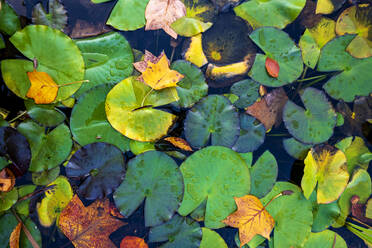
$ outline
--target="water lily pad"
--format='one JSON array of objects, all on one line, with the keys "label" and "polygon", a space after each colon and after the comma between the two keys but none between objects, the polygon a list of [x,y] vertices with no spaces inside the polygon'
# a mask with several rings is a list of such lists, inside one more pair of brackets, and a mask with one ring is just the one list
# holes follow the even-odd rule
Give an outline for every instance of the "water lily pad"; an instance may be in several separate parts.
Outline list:
[{"label": "water lily pad", "polygon": [[26,137],[30,145],[32,157],[31,162],[29,169],[32,172],[38,172],[51,169],[57,166],[63,162],[68,156],[72,148],[72,141],[70,132],[68,127],[64,124],[60,125],[48,133],[45,133],[45,129],[34,122],[30,121],[27,121],[22,123],[18,126],[17,130]]},{"label": "water lily pad", "polygon": [[186,17],[194,18],[200,21],[205,22],[211,22],[213,23],[217,17],[218,11],[214,6],[209,0],[181,0],[184,4],[186,8]]},{"label": "water lily pad", "polygon": [[44,170],[40,172],[36,172],[32,173],[32,182],[36,185],[45,185],[49,184],[53,181],[59,176],[60,172],[60,167],[58,166],[49,170]]},{"label": "water lily pad", "polygon": [[148,86],[142,82],[135,79],[135,77],[129,77],[118,84],[108,93],[105,106],[107,118],[113,128],[129,138],[140,141],[154,141],[165,135],[172,124],[176,117],[169,113],[152,108],[167,104],[179,100],[175,87],[163,89],[164,90],[153,90]]},{"label": "water lily pad", "polygon": [[111,32],[91,38],[89,38],[76,40],[75,43],[81,51],[85,64],[85,79],[90,81],[82,85],[80,89],[73,95],[78,98],[83,93],[89,89],[99,84],[116,83],[131,75],[133,68],[132,62],[134,62],[133,55],[130,45],[123,35],[115,32]]},{"label": "water lily pad", "polygon": [[202,71],[195,66],[189,62],[181,60],[173,62],[170,69],[175,70],[185,76],[181,81],[177,83],[178,87],[177,88],[178,95],[180,99],[176,102],[174,104],[184,108],[190,107],[200,100],[203,97],[207,95],[208,90],[208,86],[203,75]]},{"label": "water lily pad", "polygon": [[289,138],[287,139],[283,139],[283,146],[287,153],[293,157],[299,160],[303,160],[307,156],[309,149],[314,145],[310,144],[305,144],[293,138]]},{"label": "water lily pad", "polygon": [[[84,76],[84,62],[79,49],[70,38],[63,33],[50,27],[42,25],[28,25],[22,30],[14,34],[10,39],[13,45],[25,56],[31,60],[15,59],[3,60],[1,63],[2,76],[8,88],[21,98],[26,99],[26,94],[30,86],[30,82],[27,76],[27,72],[33,71],[33,64],[32,59],[36,58],[38,62],[38,71],[44,72],[48,73],[57,84],[61,85],[82,80]],[[56,99],[58,101],[66,99],[78,90],[82,83],[75,83],[62,87],[60,87]]]},{"label": "water lily pad", "polygon": [[346,1],[347,0],[318,0],[316,8],[316,14],[330,14],[337,10],[341,8]]},{"label": "water lily pad", "polygon": [[244,109],[245,108],[253,104],[259,97],[259,90],[260,84],[254,81],[249,79],[245,79],[234,84],[230,89],[231,93],[239,97],[239,99],[233,103],[238,108]]},{"label": "water lily pad", "polygon": [[134,140],[130,140],[130,149],[133,154],[138,155],[147,151],[155,150],[155,146],[154,143],[150,142],[142,142]]},{"label": "water lily pad", "polygon": [[326,44],[322,49],[317,69],[322,72],[327,72],[338,71],[339,73],[328,80],[323,87],[330,96],[336,99],[341,99],[347,102],[353,101],[356,96],[367,96],[372,90],[372,85],[370,82],[370,69],[372,66],[372,58],[358,59],[351,56],[346,50],[347,47],[356,35],[345,35],[336,38]]},{"label": "water lily pad", "polygon": [[107,24],[112,26],[117,29],[125,31],[131,30],[135,30],[145,26],[146,21],[145,16],[145,10],[149,0],[143,0],[139,1],[135,0],[119,0],[116,4],[112,11],[108,20],[107,19]]},{"label": "water lily pad", "polygon": [[313,27],[306,29],[299,42],[299,46],[300,46],[304,63],[310,68],[314,69],[318,62],[320,55],[321,48],[328,42],[333,39],[336,35],[335,31],[336,23],[334,20],[324,17]]},{"label": "water lily pad", "polygon": [[297,105],[293,102],[289,100],[284,107],[283,116],[284,123],[290,134],[291,134],[298,140],[304,143],[317,144],[328,140],[332,136],[334,128],[336,124],[336,114],[324,93],[314,88],[306,88],[301,95],[301,99],[304,104],[305,109]]},{"label": "water lily pad", "polygon": [[320,204],[325,204],[330,203],[338,199],[346,187],[349,179],[349,174],[347,171],[345,154],[342,151],[327,145],[312,148],[309,152],[304,162],[305,162],[304,175],[301,182],[301,186],[304,192],[305,197],[309,198],[317,184],[317,202]]},{"label": "water lily pad", "polygon": [[63,30],[67,24],[68,17],[67,16],[67,12],[64,7],[59,1],[60,0],[49,0],[49,6],[48,13],[46,12],[41,3],[36,4],[33,9],[32,16],[32,22],[35,24],[42,25],[46,25],[59,30],[63,31]]},{"label": "water lily pad", "polygon": [[306,248],[330,247],[335,248],[347,248],[347,245],[345,241],[341,236],[334,232],[330,230],[324,230],[324,231],[317,233],[312,233],[310,234],[308,239],[304,245],[303,247]]},{"label": "water lily pad", "polygon": [[70,127],[75,141],[79,143],[82,146],[96,142],[104,142],[115,145],[124,152],[129,150],[129,139],[114,129],[107,120],[105,110],[105,105],[106,97],[112,88],[114,84],[103,84],[90,89],[81,96],[71,112]]},{"label": "water lily pad", "polygon": [[185,16],[178,19],[174,22],[171,24],[171,28],[178,34],[185,37],[191,37],[206,31],[207,30],[212,26],[212,23],[208,22],[209,23],[205,23],[197,19]]},{"label": "water lily pad", "polygon": [[290,23],[294,21],[300,13],[305,6],[306,0],[289,0],[285,1],[279,0],[251,0],[244,3],[234,8],[236,15],[246,20],[255,28],[266,26],[271,26],[276,27],[282,29]]},{"label": "water lily pad", "polygon": [[11,191],[7,192],[0,192],[0,212],[3,211],[9,210],[17,201],[18,199],[18,192],[16,188],[13,188]]},{"label": "water lily pad", "polygon": [[[250,38],[262,49],[265,54],[257,54],[255,61],[249,73],[252,79],[264,85],[272,87],[279,87],[291,83],[301,76],[303,69],[303,64],[301,55],[301,51],[286,33],[278,29],[271,27],[264,27],[255,30],[250,34]],[[276,78],[270,77],[266,70],[265,63],[267,58],[273,59],[279,64],[280,68],[279,76]]]},{"label": "water lily pad", "polygon": [[[38,227],[31,219],[32,218],[28,218],[23,220],[25,225],[29,231],[31,235],[39,246],[40,248],[42,245],[42,239],[40,231]],[[33,246],[29,240],[23,229],[22,228],[20,235],[19,243],[19,247],[26,248],[33,248]]]},{"label": "water lily pad", "polygon": [[77,191],[79,195],[89,200],[94,200],[98,198],[103,198],[110,194],[119,186],[123,179],[126,171],[124,158],[122,152],[115,146],[107,143],[97,142],[85,146],[76,151],[66,166],[66,176],[71,179],[80,181],[79,187]]},{"label": "water lily pad", "polygon": [[210,229],[202,227],[202,240],[200,244],[200,248],[208,248],[212,247],[217,248],[228,248],[227,244],[225,242],[221,236],[216,232]]},{"label": "water lily pad", "polygon": [[116,191],[114,195],[115,204],[119,209],[122,214],[126,217],[130,216],[140,205],[146,197],[144,214],[145,216],[145,226],[155,226],[163,223],[169,220],[177,209],[181,200],[183,188],[182,176],[175,161],[164,153],[156,151],[149,151],[137,156],[129,162],[126,176],[123,182]]},{"label": "water lily pad", "polygon": [[21,26],[19,18],[14,10],[8,4],[8,3],[3,0],[1,0],[0,17],[0,32],[2,32],[8,35],[12,35],[21,28]]},{"label": "water lily pad", "polygon": [[[29,215],[29,211],[30,199],[26,199],[20,202],[15,205],[15,209],[17,213],[22,215],[27,216]],[[19,199],[33,192],[36,188],[36,186],[34,185],[22,185],[22,186],[17,187]]]},{"label": "water lily pad", "polygon": [[180,207],[178,211],[181,215],[186,216],[199,206],[207,198],[205,217],[205,226],[209,228],[222,228],[224,225],[221,221],[234,211],[236,207],[233,196],[240,197],[249,193],[250,189],[250,174],[245,162],[239,154],[228,148],[215,146],[210,146],[194,153],[183,162],[180,168],[184,179],[184,196]]},{"label": "water lily pad", "polygon": [[202,237],[202,230],[199,224],[186,217],[180,217],[179,215],[175,215],[171,220],[166,223],[156,227],[150,228],[149,239],[150,243],[154,242],[158,242],[169,241],[159,247],[161,248],[198,248],[200,244]]},{"label": "water lily pad", "polygon": [[265,135],[266,131],[265,127],[258,121],[253,117],[246,114],[240,114],[240,134],[236,142],[233,146],[232,149],[240,153],[243,153],[255,151],[258,147],[262,145],[265,139]]},{"label": "water lily pad", "polygon": [[62,123],[63,123],[66,118],[66,115],[60,110],[53,105],[39,105],[35,104],[31,101],[25,101],[25,104],[27,111],[28,116],[37,123],[42,126],[47,127],[53,127],[57,126]]},{"label": "water lily pad", "polygon": [[219,95],[209,95],[198,103],[190,110],[188,112],[184,123],[185,137],[191,146],[200,148],[207,145],[211,138],[211,145],[217,145],[229,147],[232,147],[239,135],[239,120],[237,111],[227,98]]},{"label": "water lily pad", "polygon": [[40,224],[45,227],[50,227],[55,221],[58,223],[59,216],[63,209],[66,207],[73,196],[73,192],[70,184],[66,177],[61,176],[47,186],[55,185],[52,189],[50,189],[45,192],[45,197],[41,201],[41,202],[37,204],[36,208],[39,219]]},{"label": "water lily pad", "polygon": [[278,166],[275,158],[269,151],[265,151],[258,159],[250,170],[251,178],[251,190],[250,194],[257,196],[259,198],[264,197],[272,188],[276,181],[278,173]]},{"label": "water lily pad", "polygon": [[13,230],[13,229],[9,227],[15,227],[18,223],[18,222],[15,216],[11,213],[6,213],[0,217],[0,231],[1,229],[0,236],[0,240],[1,244],[8,244],[9,240],[9,238]]}]

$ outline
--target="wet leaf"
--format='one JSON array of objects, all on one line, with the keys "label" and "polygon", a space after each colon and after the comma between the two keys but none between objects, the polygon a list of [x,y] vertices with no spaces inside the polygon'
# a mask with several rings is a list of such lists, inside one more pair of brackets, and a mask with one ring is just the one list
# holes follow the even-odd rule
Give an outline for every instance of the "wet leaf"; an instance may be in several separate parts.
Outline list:
[{"label": "wet leaf", "polygon": [[232,149],[240,153],[252,152],[256,150],[264,143],[265,137],[265,133],[266,131],[264,126],[254,118],[246,114],[241,113],[239,116],[240,124],[240,134],[236,142],[232,147]]},{"label": "wet leaf", "polygon": [[50,183],[56,179],[59,176],[60,172],[60,167],[58,166],[54,168],[49,170],[44,170],[40,172],[36,172],[32,173],[32,182],[36,185],[46,185]]},{"label": "wet leaf", "polygon": [[202,230],[202,239],[199,247],[202,248],[207,248],[211,247],[218,248],[228,248],[227,244],[225,242],[221,236],[216,232],[210,229],[203,227]]},{"label": "wet leaf", "polygon": [[0,217],[0,226],[1,230],[0,235],[0,240],[1,244],[6,245],[8,244],[9,240],[9,238],[15,226],[16,227],[18,223],[18,222],[16,218],[15,218],[13,214],[8,212],[9,213],[6,213]]},{"label": "wet leaf", "polygon": [[54,102],[57,96],[58,92],[58,86],[50,76],[45,72],[37,71],[34,69],[35,70],[31,72],[27,72],[28,77],[30,81],[31,85],[26,95],[29,99],[30,98],[34,99],[35,103],[38,104],[48,104]]},{"label": "wet leaf", "polygon": [[330,146],[320,146],[311,149],[306,157],[305,162],[304,175],[302,179],[301,184],[305,197],[309,198],[317,184],[317,202],[320,204],[326,204],[337,200],[345,189],[349,179],[349,173],[347,172],[346,161],[346,156],[342,151]]},{"label": "wet leaf", "polygon": [[278,78],[280,70],[280,66],[279,65],[275,60],[268,57],[267,57],[265,61],[265,64],[266,70],[269,75],[270,76],[274,78]]},{"label": "wet leaf", "polygon": [[304,245],[303,247],[306,248],[330,247],[335,248],[347,248],[347,245],[343,238],[336,233],[330,230],[326,230],[318,233],[311,233],[308,239]]},{"label": "wet leaf", "polygon": [[186,8],[182,1],[178,0],[150,0],[147,5],[145,13],[146,21],[146,25],[145,30],[153,30],[162,29],[168,34],[175,39],[177,39],[177,34],[170,26],[173,22],[182,17],[186,15]]},{"label": "wet leaf", "polygon": [[235,210],[235,204],[233,200],[233,196],[240,197],[249,193],[250,189],[250,174],[244,161],[239,154],[225,147],[210,146],[194,153],[185,160],[180,167],[184,180],[185,187],[183,199],[180,207],[178,211],[181,215],[186,216],[199,206],[207,198],[205,217],[205,226],[209,228],[222,228],[224,225],[221,221],[226,218],[229,214]]},{"label": "wet leaf", "polygon": [[259,234],[265,238],[270,239],[270,234],[274,227],[275,222],[273,218],[266,210],[258,198],[252,195],[248,195],[241,197],[234,197],[237,206],[237,210],[226,218],[223,222],[228,225],[239,229],[239,238],[241,242],[240,247],[241,247],[247,243],[257,234]]},{"label": "wet leaf", "polygon": [[0,31],[8,35],[12,35],[21,28],[21,26],[19,18],[16,13],[13,9],[8,3],[3,0],[1,0],[0,5]]},{"label": "wet leaf", "polygon": [[212,23],[211,22],[205,23],[197,19],[185,16],[178,19],[174,22],[171,24],[171,28],[179,35],[186,37],[191,37],[198,34],[202,33],[209,29],[212,25]]},{"label": "wet leaf", "polygon": [[163,139],[169,142],[176,147],[186,151],[193,151],[192,149],[189,145],[184,139],[177,137],[166,137],[168,138]]},{"label": "wet leaf", "polygon": [[289,138],[287,139],[283,139],[283,146],[287,153],[293,157],[299,160],[304,160],[307,155],[309,150],[313,145],[311,144],[305,144],[293,138]]},{"label": "wet leaf", "polygon": [[129,77],[116,85],[107,95],[106,100],[105,107],[107,118],[112,127],[127,137],[139,141],[154,141],[165,135],[172,124],[176,117],[175,115],[153,108],[167,104],[179,100],[176,89],[175,87],[168,88],[158,91],[153,91],[152,88],[137,80],[133,77]]},{"label": "wet leaf", "polygon": [[139,206],[146,197],[144,214],[145,218],[145,226],[155,226],[163,223],[169,220],[179,206],[182,194],[182,178],[177,165],[173,159],[163,153],[156,151],[149,151],[137,156],[128,163],[128,168],[126,176],[123,182],[114,194],[114,200],[120,211],[125,217],[129,217]]},{"label": "wet leaf", "polygon": [[119,186],[123,179],[125,174],[125,161],[122,153],[116,146],[101,142],[89,144],[76,151],[66,166],[66,176],[71,179],[79,181],[78,185],[79,187],[77,191],[79,195],[89,200],[94,200],[98,198],[103,198],[110,194]]},{"label": "wet leaf", "polygon": [[9,241],[9,247],[12,248],[19,248],[19,242],[20,236],[22,225],[22,223],[18,223],[18,224],[14,229],[10,236]]},{"label": "wet leaf", "polygon": [[66,26],[67,24],[67,12],[64,7],[59,1],[60,0],[49,0],[49,9],[47,14],[41,3],[36,4],[33,9],[32,16],[32,22],[35,24],[42,25],[46,25],[51,27],[62,31]]},{"label": "wet leaf", "polygon": [[252,80],[248,79],[237,82],[233,85],[230,90],[232,94],[233,94],[239,97],[240,98],[233,103],[237,108],[241,108],[243,109],[253,104],[259,97],[258,90],[259,92],[259,87],[260,85],[256,82]]},{"label": "wet leaf", "polygon": [[[20,202],[19,202],[15,205],[15,209],[17,213],[21,215],[28,216],[29,214],[29,210],[30,200],[32,199],[25,199]],[[21,199],[27,195],[32,193],[35,191],[36,187],[37,186],[33,185],[29,184],[31,185],[24,185],[17,187],[19,199]]]},{"label": "wet leaf", "polygon": [[0,191],[3,192],[7,192],[13,189],[16,181],[15,182],[15,177],[11,170],[7,168],[5,168],[0,171]]},{"label": "wet leaf", "polygon": [[57,225],[58,224],[61,212],[69,203],[73,196],[73,192],[69,182],[65,176],[60,176],[55,180],[47,186],[54,186],[45,192],[45,197],[38,203],[36,208],[39,219],[40,224],[45,227],[49,227],[53,225],[56,220]]},{"label": "wet leaf", "polygon": [[143,239],[138,237],[132,236],[127,236],[123,238],[120,244],[120,248],[148,248],[148,246]]},{"label": "wet leaf", "polygon": [[18,198],[18,192],[16,188],[13,188],[11,191],[7,192],[0,192],[0,211],[4,211],[8,210],[17,202]]},{"label": "wet leaf", "polygon": [[125,223],[117,219],[115,214],[116,208],[112,205],[108,199],[104,200],[97,200],[87,207],[85,207],[77,195],[75,195],[70,202],[62,212],[60,216],[59,227],[66,237],[73,243],[76,248],[87,248],[91,247],[102,248],[112,248],[116,247],[109,238],[110,234],[125,224]]}]

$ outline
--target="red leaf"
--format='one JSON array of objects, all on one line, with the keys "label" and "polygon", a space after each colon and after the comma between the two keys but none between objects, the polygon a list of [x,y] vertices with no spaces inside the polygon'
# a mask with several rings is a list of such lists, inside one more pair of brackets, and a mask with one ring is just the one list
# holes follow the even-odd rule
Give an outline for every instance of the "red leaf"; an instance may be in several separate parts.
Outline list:
[{"label": "red leaf", "polygon": [[277,78],[279,75],[280,67],[278,63],[274,60],[268,57],[267,56],[265,63],[266,69],[268,74],[272,77]]}]

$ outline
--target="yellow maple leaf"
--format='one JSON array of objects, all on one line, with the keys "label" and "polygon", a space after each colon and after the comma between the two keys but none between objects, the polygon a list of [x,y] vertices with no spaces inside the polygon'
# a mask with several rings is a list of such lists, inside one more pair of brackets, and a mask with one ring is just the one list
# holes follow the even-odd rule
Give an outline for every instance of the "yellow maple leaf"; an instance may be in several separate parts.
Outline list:
[{"label": "yellow maple leaf", "polygon": [[177,86],[177,84],[184,76],[178,72],[169,68],[168,60],[166,56],[164,55],[163,55],[158,62],[154,64],[150,61],[147,62],[147,66],[146,70],[142,73],[142,78],[144,82],[152,88],[156,90],[165,89],[163,88],[173,87]]},{"label": "yellow maple leaf", "polygon": [[237,206],[237,210],[226,218],[223,222],[228,225],[239,229],[239,238],[241,243],[240,246],[241,247],[248,243],[256,234],[258,234],[270,240],[270,234],[274,226],[275,222],[273,218],[266,210],[258,198],[252,195],[247,195],[239,198],[234,196],[234,199]]},{"label": "yellow maple leaf", "polygon": [[49,75],[49,73],[36,71],[36,69],[35,69],[31,72],[27,72],[28,77],[30,81],[31,85],[26,95],[29,99],[30,98],[34,99],[35,103],[38,104],[47,104],[51,103],[56,99],[58,92],[58,86],[55,82]]}]

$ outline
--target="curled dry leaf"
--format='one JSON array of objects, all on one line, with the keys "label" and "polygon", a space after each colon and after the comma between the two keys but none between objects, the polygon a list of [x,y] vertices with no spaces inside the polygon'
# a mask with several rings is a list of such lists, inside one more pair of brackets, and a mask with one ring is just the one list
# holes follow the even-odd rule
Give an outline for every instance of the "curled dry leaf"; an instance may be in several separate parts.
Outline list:
[{"label": "curled dry leaf", "polygon": [[7,192],[13,189],[13,188],[15,184],[15,176],[11,170],[7,168],[4,168],[4,169],[0,171],[0,192]]},{"label": "curled dry leaf", "polygon": [[58,91],[58,86],[55,82],[49,75],[49,73],[36,71],[36,69],[35,69],[31,72],[27,72],[28,77],[30,81],[31,85],[26,95],[29,99],[30,98],[34,99],[35,103],[38,104],[47,104],[51,103],[56,99]]},{"label": "curled dry leaf", "polygon": [[177,34],[170,26],[173,22],[182,17],[186,15],[186,8],[182,1],[178,0],[150,0],[145,10],[146,24],[145,30],[153,30],[162,29],[168,34],[175,39],[177,39]]},{"label": "curled dry leaf", "polygon": [[239,229],[239,238],[241,242],[240,247],[244,246],[246,244],[257,234],[258,234],[270,240],[270,234],[274,227],[275,222],[272,216],[270,215],[257,197],[252,195],[247,195],[239,198],[234,197],[238,210],[233,213],[226,218],[223,222],[228,225]]},{"label": "curled dry leaf", "polygon": [[268,57],[267,56],[265,63],[266,70],[269,75],[274,78],[278,78],[280,69],[280,67],[277,61]]},{"label": "curled dry leaf", "polygon": [[120,244],[120,248],[148,248],[148,246],[143,239],[138,237],[132,236],[127,236],[123,238]]},{"label": "curled dry leaf", "polygon": [[92,247],[99,248],[116,248],[115,244],[108,238],[110,234],[122,226],[126,224],[114,217],[118,216],[117,211],[113,210],[115,208],[108,199],[96,201],[87,207],[86,208],[76,194],[60,215],[59,223],[59,227],[65,235],[73,244],[77,248],[88,248]]},{"label": "curled dry leaf", "polygon": [[19,248],[19,244],[21,228],[22,228],[22,223],[18,223],[18,224],[14,229],[10,236],[9,241],[9,247],[12,248]]},{"label": "curled dry leaf", "polygon": [[169,142],[176,147],[186,151],[193,151],[191,147],[189,145],[184,139],[177,137],[168,137],[163,140],[165,140]]}]

